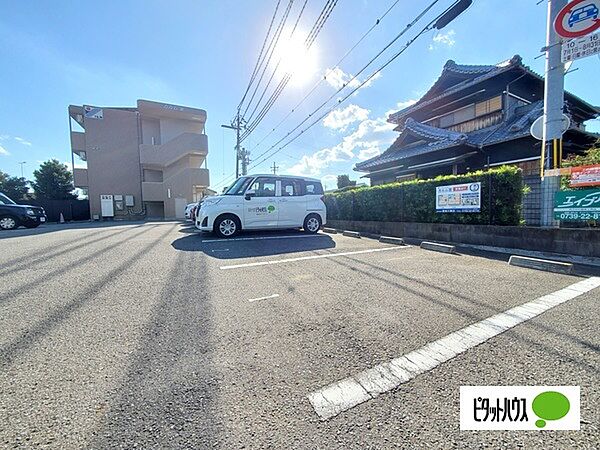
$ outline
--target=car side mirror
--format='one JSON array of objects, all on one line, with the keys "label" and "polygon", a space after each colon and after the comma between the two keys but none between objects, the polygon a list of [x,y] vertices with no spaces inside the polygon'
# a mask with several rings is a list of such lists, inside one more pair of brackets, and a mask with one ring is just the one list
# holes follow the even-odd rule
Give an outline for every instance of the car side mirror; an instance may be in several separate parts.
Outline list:
[{"label": "car side mirror", "polygon": [[250,200],[252,197],[256,196],[256,194],[255,190],[251,189],[250,189],[246,191],[245,198],[246,200]]}]

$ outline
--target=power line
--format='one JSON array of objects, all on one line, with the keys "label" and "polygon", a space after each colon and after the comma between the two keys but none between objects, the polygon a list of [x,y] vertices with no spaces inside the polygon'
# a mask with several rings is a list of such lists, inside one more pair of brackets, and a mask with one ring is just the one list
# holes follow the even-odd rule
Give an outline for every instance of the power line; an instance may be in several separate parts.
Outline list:
[{"label": "power line", "polygon": [[348,55],[354,51],[364,40],[381,22],[401,0],[396,0],[375,22],[361,37],[337,62],[332,69],[327,69],[323,77],[318,80],[312,88],[288,113],[278,124],[257,143],[253,149],[257,148],[280,126],[311,96],[326,78],[328,73],[333,71],[338,68]]},{"label": "power line", "polygon": [[[257,127],[279,97],[293,75],[293,73],[287,73],[271,95],[269,99],[262,109],[258,116],[246,129],[241,138],[242,141],[246,139],[250,134]],[[308,52],[310,48],[329,17],[338,0],[328,0],[312,28],[305,41],[305,46]],[[277,67],[270,78],[272,79]],[[266,86],[265,93],[268,86]],[[251,117],[247,120],[250,121]],[[269,80],[269,85],[271,80]]]},{"label": "power line", "polygon": [[[258,101],[250,115],[246,120],[249,122],[251,121],[253,116],[261,102],[264,96],[267,91],[269,86],[275,75],[284,57],[280,57],[266,85],[263,90],[261,95]],[[288,40],[292,39],[301,18],[305,9],[308,0],[305,0],[303,5],[298,16],[290,34]]]},{"label": "power line", "polygon": [[[294,137],[261,160],[260,158],[265,155],[286,139],[296,130],[325,105],[321,105],[304,119],[301,123],[289,132],[281,139],[270,147],[258,157],[253,166],[256,166],[270,158],[297,139],[305,132],[321,120],[328,114],[366,84],[378,73],[389,65],[403,53],[421,36],[432,29],[453,9],[455,13],[458,4],[467,4],[463,10],[471,4],[471,1],[458,0],[449,7],[430,22],[415,36],[406,43],[400,50],[343,98],[338,100],[337,104],[333,106]],[[409,29],[433,7],[439,0],[436,0],[431,4],[421,13],[389,44],[374,58],[358,72],[361,73],[394,42]],[[359,74],[357,74],[333,95],[328,101],[332,98],[350,83]],[[219,182],[217,185],[227,181],[231,176]],[[454,18],[459,14],[455,14]],[[441,25],[438,29],[442,29]],[[442,25],[447,25],[447,22]]]},{"label": "power line", "polygon": [[261,60],[263,53],[275,19],[280,5],[281,0],[278,0],[275,9],[274,13],[272,17],[260,51],[248,85],[243,95],[242,99],[238,105],[238,110],[240,109],[252,84],[259,69],[259,65],[262,65]]},{"label": "power line", "polygon": [[[283,141],[291,134],[297,130],[305,123],[316,113],[329,103],[332,99],[348,86],[377,59],[391,46],[401,37],[407,32],[422,18],[441,0],[434,0],[419,14],[395,37],[380,51],[349,80],[340,88],[330,96],[323,102],[295,127],[282,138],[270,147],[255,159],[259,159]],[[359,84],[359,88],[375,76],[376,72],[366,80]],[[338,101],[338,105],[343,102],[342,101]],[[356,91],[359,89],[354,89],[352,93]]]},{"label": "power line", "polygon": [[[418,34],[411,39],[395,54],[386,62],[376,70],[359,85],[350,92],[344,97],[338,101],[338,103],[321,115],[308,126],[287,142],[262,160],[259,159],[263,156],[286,138],[283,138],[258,157],[254,165],[255,166],[260,164],[270,158],[297,139],[306,131],[316,124],[347,99],[366,84],[379,72],[384,69],[402,54],[421,36],[435,27],[436,23],[457,5],[464,0],[457,0],[457,1],[425,26]],[[301,123],[303,123],[315,113],[313,112]]]},{"label": "power line", "polygon": [[268,48],[267,53],[268,54],[266,62],[263,67],[260,77],[257,82],[251,97],[242,115],[244,117],[253,101],[256,94],[268,67],[272,57],[275,49],[279,41],[283,28],[291,10],[292,5],[294,0],[289,0],[288,5],[280,21]]}]

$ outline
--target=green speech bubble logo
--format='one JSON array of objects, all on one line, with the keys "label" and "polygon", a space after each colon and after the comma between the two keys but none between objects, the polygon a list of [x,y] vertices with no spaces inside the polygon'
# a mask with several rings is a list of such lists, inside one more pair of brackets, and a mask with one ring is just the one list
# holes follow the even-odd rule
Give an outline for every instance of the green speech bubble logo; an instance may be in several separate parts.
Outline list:
[{"label": "green speech bubble logo", "polygon": [[271,205],[270,204],[267,208],[268,212],[271,213],[275,211],[275,206]]},{"label": "green speech bubble logo", "polygon": [[567,397],[559,392],[551,391],[546,391],[536,396],[532,404],[532,408],[535,414],[542,419],[536,421],[535,423],[538,428],[543,428],[546,424],[546,420],[557,420],[566,416],[570,409],[570,403]]}]

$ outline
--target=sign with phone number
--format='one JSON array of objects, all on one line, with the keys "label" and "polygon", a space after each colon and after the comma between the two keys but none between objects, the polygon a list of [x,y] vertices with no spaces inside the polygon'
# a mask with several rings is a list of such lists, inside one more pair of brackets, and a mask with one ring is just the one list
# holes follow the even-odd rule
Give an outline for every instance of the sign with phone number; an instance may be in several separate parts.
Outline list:
[{"label": "sign with phone number", "polygon": [[557,220],[572,220],[574,221],[581,220],[585,221],[590,220],[600,220],[600,189],[587,189],[585,190],[570,190],[557,192],[555,197],[554,218]]}]

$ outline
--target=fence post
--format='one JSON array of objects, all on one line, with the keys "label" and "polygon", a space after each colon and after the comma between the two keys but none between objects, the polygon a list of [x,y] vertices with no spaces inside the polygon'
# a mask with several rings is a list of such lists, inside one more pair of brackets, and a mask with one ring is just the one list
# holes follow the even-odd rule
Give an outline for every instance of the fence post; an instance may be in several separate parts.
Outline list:
[{"label": "fence post", "polygon": [[488,170],[488,208],[489,224],[492,225],[493,223],[493,213],[492,202],[493,196],[492,192],[493,184],[492,180],[493,180],[491,173],[490,174]]}]

